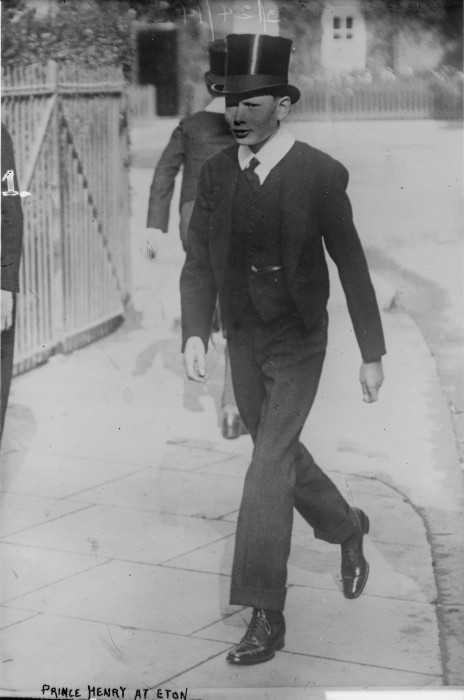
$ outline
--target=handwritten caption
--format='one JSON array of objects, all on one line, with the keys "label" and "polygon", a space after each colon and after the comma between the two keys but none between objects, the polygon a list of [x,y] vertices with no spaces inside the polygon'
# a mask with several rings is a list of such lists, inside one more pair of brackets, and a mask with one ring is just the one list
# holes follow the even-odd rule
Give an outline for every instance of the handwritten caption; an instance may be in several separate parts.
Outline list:
[{"label": "handwritten caption", "polygon": [[167,688],[143,689],[135,689],[129,690],[125,687],[120,686],[115,688],[109,687],[92,686],[88,685],[85,689],[79,688],[57,687],[44,684],[42,686],[41,693],[43,697],[56,699],[69,698],[73,700],[77,698],[89,700],[95,698],[112,698],[128,700],[187,700],[188,689],[182,690],[172,690]]},{"label": "handwritten caption", "polygon": [[[186,8],[182,2],[177,3],[172,6],[171,11],[183,18],[185,25],[189,18],[196,18],[202,24],[208,22],[213,36],[214,36],[214,27],[213,16],[219,19],[219,24],[225,24],[230,19],[244,21],[256,20],[263,25],[265,30],[267,24],[279,23],[278,13],[274,9],[266,10],[263,4],[262,0],[255,0],[254,5],[244,4],[238,12],[232,5],[221,5],[222,10],[218,11],[212,12],[208,0],[206,0],[206,11],[200,7],[190,8]],[[207,19],[204,18],[207,14]]]}]

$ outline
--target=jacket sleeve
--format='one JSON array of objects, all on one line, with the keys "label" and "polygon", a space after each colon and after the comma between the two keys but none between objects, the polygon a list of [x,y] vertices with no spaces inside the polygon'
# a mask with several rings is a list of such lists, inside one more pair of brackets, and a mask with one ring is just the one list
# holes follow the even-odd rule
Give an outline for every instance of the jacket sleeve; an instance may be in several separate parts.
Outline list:
[{"label": "jacket sleeve", "polygon": [[176,176],[184,162],[185,154],[184,131],[184,125],[182,120],[172,134],[169,142],[164,150],[156,167],[150,190],[149,202],[147,218],[147,227],[154,228],[158,228],[167,233],[169,221],[170,204],[173,193]]},{"label": "jacket sleeve", "polygon": [[[8,190],[6,179],[2,183],[1,208],[1,288],[14,292],[19,291],[19,274],[23,236],[23,215],[20,196],[3,196],[3,192]],[[9,170],[14,170],[15,174],[14,183],[15,190],[19,192],[19,187],[16,172],[12,140],[6,128],[2,123],[1,144],[1,178]]]},{"label": "jacket sleeve", "polygon": [[208,175],[205,164],[201,171],[196,200],[189,226],[187,256],[181,273],[180,282],[182,321],[182,353],[189,337],[196,336],[201,338],[207,350],[217,295],[217,288],[212,267],[209,248],[210,232],[210,216],[211,208],[209,198],[212,180]]},{"label": "jacket sleeve", "polygon": [[332,161],[322,187],[319,198],[320,208],[320,224],[326,247],[337,268],[347,302],[348,308],[357,340],[364,362],[371,362],[378,359],[386,353],[383,331],[377,302],[363,249],[353,221],[351,205],[346,190],[349,177],[348,172],[342,164],[336,161]]}]

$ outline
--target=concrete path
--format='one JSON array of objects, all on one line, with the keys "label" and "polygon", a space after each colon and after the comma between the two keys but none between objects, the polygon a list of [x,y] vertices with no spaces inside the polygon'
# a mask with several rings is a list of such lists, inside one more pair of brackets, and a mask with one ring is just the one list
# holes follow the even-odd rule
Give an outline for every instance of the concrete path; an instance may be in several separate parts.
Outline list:
[{"label": "concrete path", "polygon": [[[245,631],[249,612],[227,604],[236,515],[252,444],[247,436],[230,442],[220,438],[218,413],[223,371],[223,341],[219,336],[209,358],[209,381],[205,387],[186,382],[180,357],[178,277],[183,255],[176,234],[166,236],[158,262],[150,264],[143,255],[143,228],[151,170],[132,169],[134,311],[118,332],[70,356],[56,356],[46,365],[14,380],[3,446],[0,548],[3,565],[0,616],[3,636],[1,694],[41,697],[42,686],[79,689],[83,698],[98,696],[97,688],[110,689],[132,699],[137,688],[150,699],[189,688],[188,700],[325,698],[321,688],[435,688],[464,683],[461,631],[463,604],[455,572],[446,570],[447,540],[457,541],[456,529],[462,521],[462,490],[450,416],[431,354],[415,324],[397,308],[382,311],[389,351],[385,364],[386,382],[377,405],[364,405],[358,383],[359,356],[339,287],[334,279],[330,310],[330,344],[319,395],[302,438],[350,501],[368,511],[373,525],[365,546],[372,573],[365,591],[357,601],[347,601],[341,593],[339,548],[315,540],[303,522],[296,517],[290,562],[286,646],[271,663],[243,669],[227,665],[223,656]],[[375,280],[383,308],[391,304],[391,290],[379,277]],[[444,619],[443,608],[454,610],[455,630]]]}]

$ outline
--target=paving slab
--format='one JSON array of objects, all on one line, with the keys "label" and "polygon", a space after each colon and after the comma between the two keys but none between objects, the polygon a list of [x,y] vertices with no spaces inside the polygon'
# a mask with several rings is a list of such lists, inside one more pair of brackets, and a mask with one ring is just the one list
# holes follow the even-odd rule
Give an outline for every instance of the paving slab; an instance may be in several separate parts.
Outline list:
[{"label": "paving slab", "polygon": [[[246,444],[245,449],[248,454],[233,454],[229,459],[208,464],[204,464],[196,468],[196,471],[201,473],[219,476],[227,476],[239,479],[242,484],[251,459],[252,446],[251,439],[243,437],[242,439]],[[210,443],[210,449],[217,449],[216,443]],[[238,441],[234,441],[234,448]]]},{"label": "paving slab", "polygon": [[[429,624],[434,622],[436,615],[434,607],[429,604],[383,598],[380,606],[377,596],[364,595],[355,601],[347,601],[339,592],[309,588],[293,587],[288,593],[286,606],[287,616],[291,623],[288,627],[285,648],[287,652],[312,655],[334,660],[363,664],[389,669],[395,669],[437,676],[442,675],[438,634],[430,634]],[[198,637],[233,643],[245,633],[250,614],[246,611],[227,618],[194,634]],[[378,644],[373,645],[372,640],[373,619],[377,630]],[[324,609],[324,617],[313,613],[319,609]]]},{"label": "paving slab", "polygon": [[[365,543],[365,554],[370,566],[369,578],[364,594],[397,600],[423,602],[435,604],[437,600],[437,591],[432,566],[426,545],[412,549],[405,549],[379,543],[368,537]],[[322,542],[303,540],[297,535],[293,541],[289,564],[289,572],[288,581],[289,585],[306,586],[342,592],[340,572],[340,553],[338,547],[332,547]]]},{"label": "paving slab", "polygon": [[0,606],[0,629],[4,629],[27,619],[29,619],[37,615],[39,613],[32,613],[28,611],[22,611]]},{"label": "paving slab", "polygon": [[88,507],[80,501],[66,500],[60,500],[53,498],[7,492],[2,492],[0,496],[0,537],[4,537],[29,528],[41,523],[53,520],[70,513]]},{"label": "paving slab", "polygon": [[129,628],[86,620],[80,620],[44,614],[16,625],[10,629],[2,651],[9,662],[3,664],[1,686],[7,690],[17,688],[18,679],[22,679],[23,694],[28,696],[40,697],[43,683],[56,687],[81,688],[81,697],[88,698],[88,686],[95,686],[116,688],[121,686],[127,689],[126,698],[134,698],[134,689],[154,687],[179,669],[190,668],[219,654],[222,656],[229,645],[172,634],[162,634],[144,629]]},{"label": "paving slab", "polygon": [[[216,444],[212,450],[210,445],[204,448],[189,444],[189,441],[185,441],[186,444],[178,445],[172,445],[168,451],[164,453],[160,463],[161,468],[170,470],[175,469],[213,473],[208,471],[208,466],[212,469],[217,465],[224,465],[226,474],[233,473],[236,459],[235,454],[217,449]],[[218,471],[218,475],[222,475],[222,471]],[[226,469],[229,465],[230,470]]]},{"label": "paving slab", "polygon": [[[383,595],[389,595],[389,590],[395,594],[400,590],[403,597],[425,599],[431,602],[436,600],[437,592],[424,522],[406,498],[396,490],[374,478],[327,471],[349,502],[362,506],[371,516],[371,530],[368,542],[375,542],[373,569],[376,573]],[[327,574],[327,570],[338,571],[339,552],[314,539],[305,521],[296,513],[293,532],[289,582],[300,584],[307,579],[308,568],[313,579],[308,585],[321,585],[314,580],[315,575],[322,577],[323,585],[339,588],[339,577]],[[219,564],[223,573],[228,573],[231,557],[222,556],[217,545],[207,546],[171,561],[171,565],[198,570],[216,571]],[[232,474],[243,480],[248,463],[248,457],[238,456],[231,460],[197,469],[198,471],[216,474]],[[223,518],[229,521],[236,521],[237,510]],[[395,575],[395,570],[404,578],[401,585]]]},{"label": "paving slab", "polygon": [[120,461],[109,458],[105,459],[92,458],[90,452],[85,458],[53,453],[31,453],[14,452],[2,457],[2,471],[4,472],[3,487],[16,494],[26,494],[45,497],[60,498],[67,498],[79,493],[83,490],[147,468],[146,464],[138,464],[133,458],[129,461]]},{"label": "paving slab", "polygon": [[34,547],[0,543],[0,558],[2,562],[2,571],[0,595],[2,603],[17,598],[26,593],[43,588],[51,583],[68,578],[77,573],[93,568],[96,564],[95,556],[65,553],[61,552],[41,549]]},{"label": "paving slab", "polygon": [[230,512],[232,507],[239,508],[242,491],[242,484],[232,477],[211,475],[187,470],[158,468],[143,471],[90,490],[80,494],[80,498],[96,503],[140,509],[158,510],[158,512],[212,519],[220,517]]},{"label": "paving slab", "polygon": [[[65,580],[50,584],[39,591],[23,595],[5,605],[10,608],[108,623],[167,633],[188,635],[218,621],[222,616],[236,611],[225,602],[228,589],[228,579],[207,574],[132,562],[110,561],[91,570],[77,574]],[[188,590],[188,604],[184,601]]]},{"label": "paving slab", "polygon": [[91,554],[97,563],[108,558],[114,558],[154,564],[159,563],[176,555],[180,555],[207,543],[215,541],[230,534],[234,529],[234,524],[199,518],[191,518],[145,510],[136,510],[125,507],[108,507],[96,505],[60,519],[59,525],[55,522],[40,525],[8,538],[9,543],[22,544],[44,549],[85,554]]},{"label": "paving slab", "polygon": [[[169,685],[174,684],[176,688],[189,687],[191,691],[191,697],[199,700],[227,698],[256,700],[256,698],[282,700],[321,697],[326,700],[327,696],[304,694],[308,688],[333,687],[335,679],[340,679],[340,685],[345,688],[372,688],[378,686],[381,677],[381,685],[387,687],[435,687],[441,685],[441,679],[432,675],[382,667],[338,661],[305,654],[288,653],[284,651],[277,653],[272,663],[251,667],[235,667],[226,663],[223,656],[219,656],[198,666],[191,671],[177,676]],[[224,692],[223,688],[236,688],[237,692],[230,695]],[[206,694],[199,692],[197,688],[216,689]],[[280,688],[280,692],[271,692],[271,688]],[[247,688],[255,691],[246,693]]]}]

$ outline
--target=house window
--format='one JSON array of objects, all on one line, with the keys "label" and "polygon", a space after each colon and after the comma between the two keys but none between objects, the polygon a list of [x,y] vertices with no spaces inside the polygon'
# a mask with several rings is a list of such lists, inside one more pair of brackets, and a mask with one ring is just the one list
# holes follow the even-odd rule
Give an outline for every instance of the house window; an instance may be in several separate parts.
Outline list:
[{"label": "house window", "polygon": [[353,39],[353,17],[345,17],[343,22],[342,17],[333,17],[333,39]]},{"label": "house window", "polygon": [[352,33],[353,25],[353,17],[347,17],[346,20],[346,38],[349,39],[353,38],[353,31]]}]

